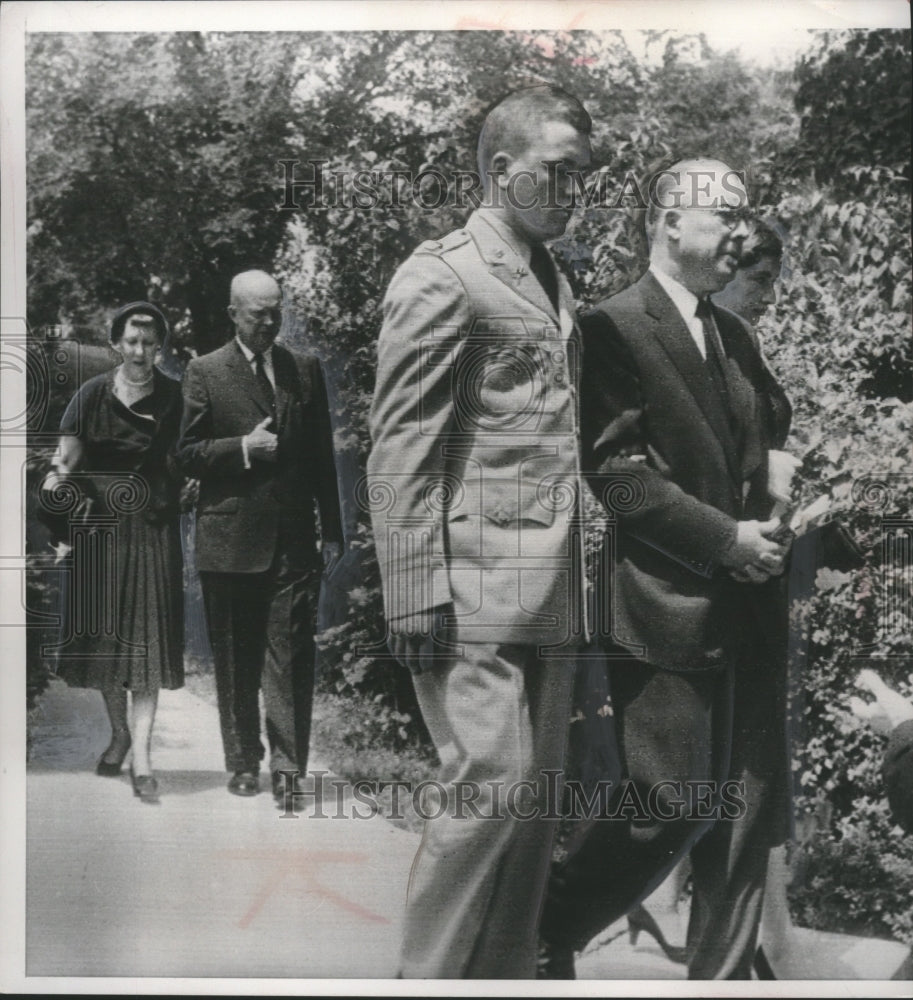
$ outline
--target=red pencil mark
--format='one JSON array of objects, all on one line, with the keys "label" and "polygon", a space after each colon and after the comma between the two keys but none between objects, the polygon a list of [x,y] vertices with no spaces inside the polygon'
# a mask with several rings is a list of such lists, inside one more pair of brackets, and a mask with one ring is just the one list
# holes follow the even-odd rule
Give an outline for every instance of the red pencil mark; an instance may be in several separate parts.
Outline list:
[{"label": "red pencil mark", "polygon": [[290,876],[298,876],[304,883],[304,890],[325,899],[357,917],[370,922],[390,923],[390,919],[368,909],[320,882],[317,876],[322,867],[329,864],[362,865],[370,859],[368,855],[350,852],[332,852],[272,851],[265,853],[252,851],[232,850],[219,853],[236,861],[267,862],[277,866],[262,885],[238,925],[242,929],[250,926],[277,888],[288,882]]},{"label": "red pencil mark", "polygon": [[[507,24],[506,16],[497,21],[490,21],[469,17],[458,18],[454,26],[455,30],[511,30]],[[547,58],[552,58],[556,55],[553,40],[526,32],[526,37],[529,43],[539,48]],[[561,33],[575,30],[585,17],[585,12],[581,10],[562,28],[556,29],[555,33]],[[572,59],[572,65],[591,65],[597,61],[595,56],[582,56]]]},{"label": "red pencil mark", "polygon": [[455,30],[505,30],[505,19],[503,18],[497,22],[479,20],[475,18],[468,17],[464,17],[458,19],[455,25]]},{"label": "red pencil mark", "polygon": [[258,914],[274,891],[285,878],[287,874],[285,870],[279,870],[267,881],[254,899],[249,909],[239,922],[238,925],[241,929],[246,929],[252,922]]}]

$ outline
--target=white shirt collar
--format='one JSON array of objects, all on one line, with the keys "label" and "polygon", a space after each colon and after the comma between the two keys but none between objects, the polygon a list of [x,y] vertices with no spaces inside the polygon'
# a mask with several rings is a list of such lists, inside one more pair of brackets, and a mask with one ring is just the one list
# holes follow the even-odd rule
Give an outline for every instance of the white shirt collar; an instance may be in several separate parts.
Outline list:
[{"label": "white shirt collar", "polygon": [[667,274],[656,268],[651,263],[650,272],[668,295],[683,319],[701,356],[706,360],[707,354],[706,342],[703,323],[696,315],[699,299],[679,282]]},{"label": "white shirt collar", "polygon": [[[275,390],[276,386],[276,381],[273,357],[273,344],[272,344],[262,353],[263,363],[263,370],[268,380]],[[241,340],[236,334],[236,341],[249,365],[256,375],[256,369],[254,357],[254,353]]]},{"label": "white shirt collar", "polygon": [[652,263],[649,270],[669,296],[684,319],[689,324],[695,317],[698,304],[698,297],[669,275],[659,270]]},{"label": "white shirt collar", "polygon": [[[254,361],[254,352],[249,349],[237,334],[235,339],[245,358],[251,365]],[[272,360],[272,351],[273,345],[271,344],[262,354],[265,365],[269,365]]]},{"label": "white shirt collar", "polygon": [[493,228],[498,235],[517,255],[528,267],[530,262],[533,249],[526,240],[510,227],[499,213],[488,208],[477,209],[477,214],[489,225]]}]

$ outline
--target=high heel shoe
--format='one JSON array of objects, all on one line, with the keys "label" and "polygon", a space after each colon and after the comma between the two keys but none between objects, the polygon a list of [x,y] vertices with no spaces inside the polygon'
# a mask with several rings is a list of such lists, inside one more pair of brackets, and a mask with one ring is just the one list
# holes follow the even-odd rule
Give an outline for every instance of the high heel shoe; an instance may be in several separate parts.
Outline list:
[{"label": "high heel shoe", "polygon": [[121,772],[123,762],[126,757],[132,743],[130,733],[126,732],[126,743],[123,747],[123,751],[117,761],[111,761],[107,759],[112,750],[116,748],[116,738],[114,734],[109,745],[99,759],[96,766],[96,775],[112,777],[118,776]]},{"label": "high heel shoe", "polygon": [[130,775],[134,793],[142,801],[149,804],[159,804],[158,791],[158,783],[154,776],[150,775],[136,775],[131,764],[130,771]]},{"label": "high heel shoe", "polygon": [[639,904],[627,914],[630,944],[635,945],[641,931],[645,931],[654,937],[669,960],[684,965],[687,961],[687,950],[684,946],[670,944],[655,919],[644,906]]},{"label": "high heel shoe", "polygon": [[761,945],[757,947],[753,964],[754,970],[758,980],[777,980],[778,978],[774,972],[766,955]]}]

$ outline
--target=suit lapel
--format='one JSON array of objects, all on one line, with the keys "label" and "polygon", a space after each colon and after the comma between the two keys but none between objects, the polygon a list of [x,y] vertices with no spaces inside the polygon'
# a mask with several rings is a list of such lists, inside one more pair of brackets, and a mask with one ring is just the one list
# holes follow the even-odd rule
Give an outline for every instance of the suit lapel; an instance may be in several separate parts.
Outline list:
[{"label": "suit lapel", "polygon": [[[465,228],[471,235],[491,275],[506,285],[513,291],[547,315],[556,325],[560,320],[548,296],[529,267],[509,244],[504,241],[495,229],[477,214],[473,214],[468,221]],[[562,276],[558,273],[560,295]]]},{"label": "suit lapel", "polygon": [[652,319],[652,332],[669,358],[703,413],[710,427],[722,445],[728,468],[735,482],[741,480],[736,446],[725,405],[711,379],[704,361],[683,319],[672,301],[648,271],[644,278],[642,289],[645,311]]}]

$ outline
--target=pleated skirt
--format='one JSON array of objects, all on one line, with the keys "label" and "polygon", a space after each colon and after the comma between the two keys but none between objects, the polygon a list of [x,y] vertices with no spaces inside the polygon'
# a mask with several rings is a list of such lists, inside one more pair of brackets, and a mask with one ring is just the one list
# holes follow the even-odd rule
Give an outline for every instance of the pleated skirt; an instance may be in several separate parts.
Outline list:
[{"label": "pleated skirt", "polygon": [[71,686],[101,689],[122,686],[137,693],[182,687],[184,680],[183,651],[183,594],[181,549],[178,518],[156,523],[140,513],[117,516],[116,527],[108,526],[73,532],[70,570],[65,581],[62,637],[55,656],[57,674]]}]

